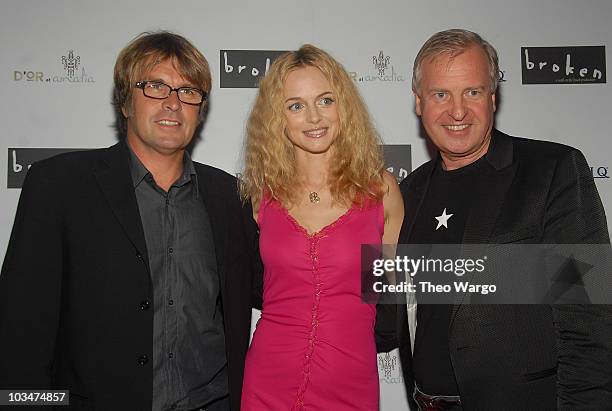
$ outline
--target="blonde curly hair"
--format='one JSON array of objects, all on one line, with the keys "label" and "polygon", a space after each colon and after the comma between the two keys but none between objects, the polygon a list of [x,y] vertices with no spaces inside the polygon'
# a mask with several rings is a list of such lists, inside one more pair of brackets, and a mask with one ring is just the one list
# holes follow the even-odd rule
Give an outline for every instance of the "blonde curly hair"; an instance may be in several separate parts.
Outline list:
[{"label": "blonde curly hair", "polygon": [[366,107],[355,85],[342,65],[324,51],[312,45],[305,44],[296,51],[286,53],[274,61],[265,77],[261,80],[257,97],[247,122],[244,152],[244,168],[240,178],[240,194],[244,202],[250,200],[257,209],[264,193],[288,207],[296,203],[299,185],[293,145],[285,135],[286,119],[284,112],[283,86],[288,75],[291,71],[307,66],[318,68],[330,83],[337,104],[339,117],[339,133],[334,142],[329,180],[332,197],[338,203],[348,205],[354,203],[360,205],[368,198],[380,200],[384,194],[383,171],[384,165],[380,138],[372,124]]}]

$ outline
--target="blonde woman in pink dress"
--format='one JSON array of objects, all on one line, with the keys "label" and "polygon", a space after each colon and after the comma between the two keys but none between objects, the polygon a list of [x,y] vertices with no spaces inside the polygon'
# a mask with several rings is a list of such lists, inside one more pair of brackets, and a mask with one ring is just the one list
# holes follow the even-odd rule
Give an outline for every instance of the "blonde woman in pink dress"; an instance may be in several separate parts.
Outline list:
[{"label": "blonde woman in pink dress", "polygon": [[260,84],[259,93],[248,121],[245,154],[245,167],[241,182],[242,198],[253,203],[254,215],[260,229],[260,250],[264,268],[263,310],[247,355],[241,409],[246,411],[305,410],[379,410],[379,388],[374,330],[377,307],[361,302],[360,244],[396,243],[403,216],[403,203],[395,178],[384,170],[379,138],[372,125],[366,108],[352,80],[342,66],[324,51],[310,45],[303,45],[299,50],[285,54],[275,61]]}]

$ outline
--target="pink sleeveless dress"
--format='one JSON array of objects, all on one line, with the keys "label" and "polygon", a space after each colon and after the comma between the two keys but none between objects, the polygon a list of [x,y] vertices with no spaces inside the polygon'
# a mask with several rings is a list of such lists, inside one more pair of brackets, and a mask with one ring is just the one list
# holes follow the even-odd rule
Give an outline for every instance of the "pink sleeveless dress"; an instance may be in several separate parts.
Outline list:
[{"label": "pink sleeveless dress", "polygon": [[310,234],[275,200],[263,200],[257,217],[260,230],[260,251],[264,266],[263,310],[247,355],[241,409],[247,411],[323,410],[352,410],[375,411],[379,409],[379,388],[374,330],[376,307],[361,302],[360,265],[360,244],[380,244],[384,227],[384,210],[381,202],[371,202],[361,209],[354,206],[333,223],[314,234]]}]

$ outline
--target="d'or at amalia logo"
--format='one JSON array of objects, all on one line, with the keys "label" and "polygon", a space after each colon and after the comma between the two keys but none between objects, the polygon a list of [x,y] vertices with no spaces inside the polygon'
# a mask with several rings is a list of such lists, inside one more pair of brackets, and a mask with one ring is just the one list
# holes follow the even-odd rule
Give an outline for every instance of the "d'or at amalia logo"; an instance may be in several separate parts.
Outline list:
[{"label": "d'or at amalia logo", "polygon": [[13,71],[13,80],[19,82],[38,82],[56,84],[80,84],[95,83],[95,79],[85,69],[81,62],[81,56],[77,54],[74,50],[70,49],[63,55],[58,58],[57,62],[60,63],[65,73],[61,74],[55,73],[47,76],[43,70],[34,70],[30,69]]},{"label": "d'or at amalia logo", "polygon": [[391,56],[385,54],[383,50],[379,50],[376,55],[371,56],[371,63],[375,71],[363,73],[356,71],[349,72],[352,79],[357,82],[402,82],[406,81],[403,75],[391,64],[392,60]]}]

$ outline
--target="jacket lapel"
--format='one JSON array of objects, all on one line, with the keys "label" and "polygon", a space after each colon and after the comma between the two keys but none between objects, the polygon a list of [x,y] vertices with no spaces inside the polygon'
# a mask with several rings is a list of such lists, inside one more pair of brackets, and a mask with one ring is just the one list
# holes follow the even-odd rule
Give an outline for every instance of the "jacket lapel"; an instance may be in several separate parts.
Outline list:
[{"label": "jacket lapel", "polygon": [[126,235],[135,247],[135,254],[141,256],[149,271],[149,263],[143,229],[133,185],[130,177],[129,162],[129,155],[124,142],[120,142],[102,152],[102,161],[95,165],[93,172],[103,193],[107,200],[111,209],[122,227]]},{"label": "jacket lapel", "polygon": [[[410,186],[410,190],[402,192],[404,201],[404,211],[405,217],[401,229],[399,237],[399,244],[408,244],[414,228],[416,219],[417,219],[431,181],[431,177],[440,158],[436,158],[426,165],[427,169],[423,171],[427,177],[421,180],[417,180],[413,186]],[[417,204],[413,209],[411,204]]]},{"label": "jacket lapel", "polygon": [[[440,159],[437,157],[426,165],[427,169],[423,170],[427,178],[419,180],[412,186],[410,190],[403,194],[405,211],[404,222],[401,229],[398,244],[409,244],[415,226],[415,222],[419,215],[423,203],[430,185],[432,175]],[[401,313],[398,317],[401,339],[407,341],[410,345],[410,339],[407,314],[405,307],[400,309]],[[417,325],[415,332],[421,335],[429,323],[431,322],[422,317],[422,324]],[[414,350],[422,340],[415,333]],[[416,204],[414,208],[410,206]]]},{"label": "jacket lapel", "polygon": [[[475,206],[470,211],[466,224],[462,241],[463,251],[469,253],[469,244],[487,244],[492,233],[517,169],[517,164],[513,162],[513,145],[510,137],[493,129],[491,145],[486,156],[487,161],[496,170],[492,181],[484,181],[482,186],[479,190],[474,202]],[[451,327],[462,304],[466,302],[466,293],[461,293],[456,296],[451,315],[451,321],[448,327]],[[473,282],[475,272],[465,274],[461,281]]]},{"label": "jacket lapel", "polygon": [[[215,252],[217,267],[222,295],[223,298],[226,288],[224,266],[224,251],[225,253],[224,241],[225,237],[224,232],[224,220],[220,212],[224,209],[225,205],[219,203],[220,195],[216,193],[212,184],[214,177],[207,176],[204,168],[200,164],[196,164],[196,171],[198,175],[198,182],[199,192],[207,212],[215,246]],[[227,301],[224,297],[223,301]]]}]

